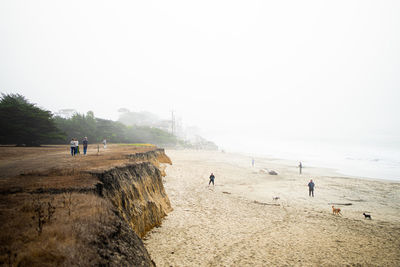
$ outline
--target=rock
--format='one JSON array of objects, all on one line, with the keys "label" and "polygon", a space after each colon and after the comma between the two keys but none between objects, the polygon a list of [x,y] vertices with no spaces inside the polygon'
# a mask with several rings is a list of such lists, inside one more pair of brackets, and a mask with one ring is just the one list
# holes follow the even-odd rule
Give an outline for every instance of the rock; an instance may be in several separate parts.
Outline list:
[{"label": "rock", "polygon": [[278,175],[278,173],[276,171],[272,170],[265,169],[261,169],[260,168],[259,173],[264,174],[274,175]]}]

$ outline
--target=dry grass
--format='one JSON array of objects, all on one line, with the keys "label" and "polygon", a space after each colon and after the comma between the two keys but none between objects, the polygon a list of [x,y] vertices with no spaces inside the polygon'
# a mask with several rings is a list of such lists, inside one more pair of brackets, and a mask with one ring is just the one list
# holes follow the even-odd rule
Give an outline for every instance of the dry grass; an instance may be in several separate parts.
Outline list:
[{"label": "dry grass", "polygon": [[126,145],[132,146],[145,147],[155,147],[157,146],[153,144],[143,143],[134,143],[130,144],[121,144],[125,146]]},{"label": "dry grass", "polygon": [[57,146],[49,145],[48,146],[36,147],[26,147],[4,146],[0,146],[0,160],[5,160],[14,158],[27,157],[27,156],[40,155],[51,153],[57,151],[59,151],[61,146]]},{"label": "dry grass", "polygon": [[51,146],[35,148],[15,147],[10,147],[0,146],[0,178],[14,177],[21,174],[44,173],[51,169],[64,169],[81,171],[118,165],[127,162],[126,155],[154,150],[156,147],[144,146],[134,146],[118,144],[116,145],[108,145],[106,150],[101,147],[97,153],[97,145],[89,145],[87,155],[82,154],[72,157],[70,153],[69,146]]},{"label": "dry grass", "polygon": [[[112,225],[116,219],[114,214],[110,213],[111,208],[109,203],[93,194],[84,194],[69,193],[57,195],[10,195],[7,202],[13,204],[6,207],[2,206],[1,220],[3,224],[0,236],[1,248],[0,263],[22,266],[42,266],[46,263],[50,266],[59,265],[78,265],[96,260],[96,251],[88,244],[96,239],[99,233],[103,231],[106,225]],[[38,202],[42,203],[45,218],[42,231],[38,232],[38,215],[35,208]],[[47,207],[49,202],[55,208],[50,220]],[[85,255],[84,260],[81,255]]]},{"label": "dry grass", "polygon": [[84,266],[101,264],[94,242],[100,242],[98,239],[101,233],[111,232],[119,220],[114,213],[110,203],[90,192],[98,181],[88,171],[128,163],[126,155],[154,150],[154,147],[111,145],[106,150],[102,149],[97,155],[97,146],[89,147],[88,156],[80,155],[72,158],[65,146],[51,146],[43,148],[0,147],[0,203],[0,222],[2,226],[0,233],[0,265],[19,266],[52,266],[59,265],[64,266],[79,265]]},{"label": "dry grass", "polygon": [[[63,189],[64,188],[93,188],[97,180],[87,173],[90,171],[106,169],[112,166],[124,165],[129,162],[126,155],[150,151],[156,149],[153,147],[138,147],[118,144],[120,145],[110,145],[107,149],[103,149],[97,155],[97,147],[93,146],[88,150],[88,156],[80,155],[73,157],[66,150],[66,146],[51,146],[43,148],[5,147],[0,145],[0,155],[3,155],[2,160],[0,160],[0,195],[12,192],[32,192],[40,188],[46,189],[53,188]],[[38,153],[32,153],[36,149]],[[4,155],[8,156],[4,161]]]}]

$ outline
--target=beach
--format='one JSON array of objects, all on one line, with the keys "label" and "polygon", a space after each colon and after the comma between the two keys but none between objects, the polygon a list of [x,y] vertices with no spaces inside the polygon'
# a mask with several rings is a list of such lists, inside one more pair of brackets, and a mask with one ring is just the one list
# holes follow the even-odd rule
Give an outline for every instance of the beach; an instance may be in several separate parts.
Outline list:
[{"label": "beach", "polygon": [[[166,150],[174,165],[166,167],[167,175],[164,179],[164,185],[173,209],[163,221],[161,227],[155,228],[145,236],[145,245],[157,266],[400,266],[400,182],[377,180],[343,176],[331,169],[313,168],[306,166],[300,176],[297,166],[298,162],[263,158],[255,158],[255,167],[251,165],[251,156],[211,151]],[[307,184],[311,178],[315,183],[315,197],[309,197]],[[332,205],[341,209],[342,216],[332,214]],[[215,174],[215,186],[208,185],[211,172]],[[372,220],[364,219],[363,212],[371,214]],[[279,175],[269,175],[268,170],[275,170]]]}]

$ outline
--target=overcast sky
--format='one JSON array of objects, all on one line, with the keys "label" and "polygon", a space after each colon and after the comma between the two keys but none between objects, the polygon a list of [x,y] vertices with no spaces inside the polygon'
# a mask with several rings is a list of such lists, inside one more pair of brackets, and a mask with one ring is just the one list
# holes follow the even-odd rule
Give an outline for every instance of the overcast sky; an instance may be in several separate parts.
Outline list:
[{"label": "overcast sky", "polygon": [[97,117],[117,119],[119,108],[124,107],[134,111],[146,110],[167,117],[173,109],[186,125],[196,125],[203,129],[205,135],[223,146],[233,147],[239,143],[284,138],[330,138],[341,139],[396,138],[400,136],[400,1],[214,1],[31,1],[1,0],[0,8],[0,91],[4,93],[21,93],[31,101],[54,112],[64,108],[73,108],[82,113],[92,109]]}]

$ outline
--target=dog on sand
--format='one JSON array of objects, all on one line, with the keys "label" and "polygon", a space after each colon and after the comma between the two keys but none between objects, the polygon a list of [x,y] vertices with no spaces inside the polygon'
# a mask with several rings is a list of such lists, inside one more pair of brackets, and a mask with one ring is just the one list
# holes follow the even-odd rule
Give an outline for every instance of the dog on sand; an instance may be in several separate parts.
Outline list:
[{"label": "dog on sand", "polygon": [[370,214],[363,213],[363,214],[365,217],[365,219],[372,219]]},{"label": "dog on sand", "polygon": [[343,215],[341,213],[341,209],[340,208],[336,208],[333,206],[332,205],[332,210],[334,215]]},{"label": "dog on sand", "polygon": [[275,202],[276,201],[280,199],[280,197],[276,196],[272,198]]}]

